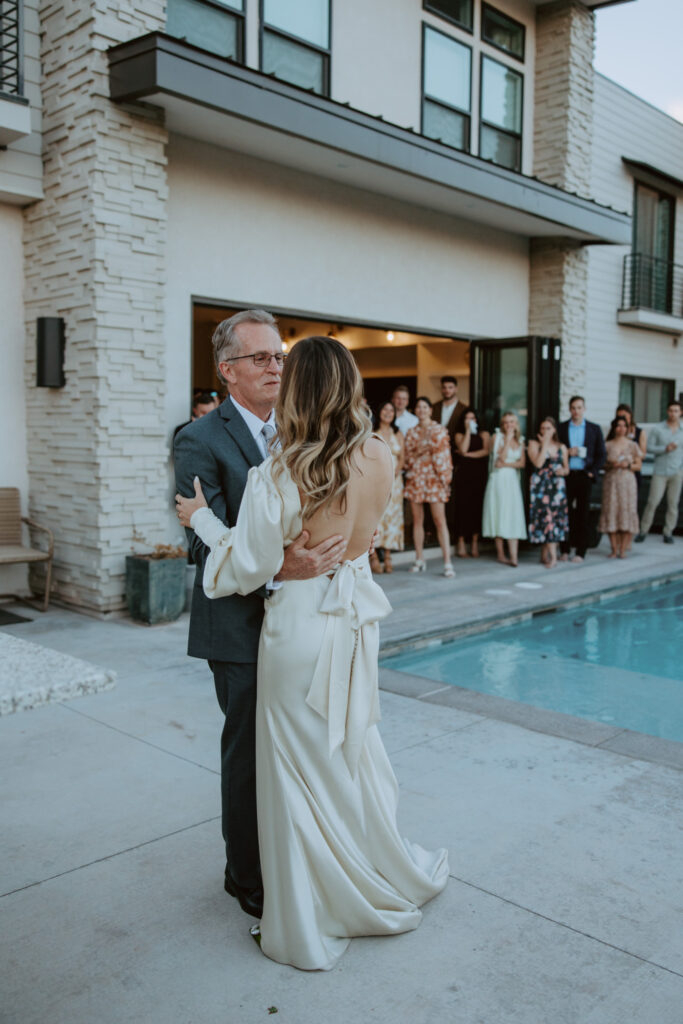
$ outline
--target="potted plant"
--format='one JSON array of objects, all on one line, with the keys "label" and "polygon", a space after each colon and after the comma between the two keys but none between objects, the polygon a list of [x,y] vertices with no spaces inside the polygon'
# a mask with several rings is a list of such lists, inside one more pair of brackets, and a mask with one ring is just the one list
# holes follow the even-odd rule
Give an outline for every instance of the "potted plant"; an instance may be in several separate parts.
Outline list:
[{"label": "potted plant", "polygon": [[126,597],[129,613],[133,619],[152,625],[177,619],[184,610],[186,603],[186,578],[187,552],[181,545],[157,544],[151,552],[130,554],[126,558]]}]

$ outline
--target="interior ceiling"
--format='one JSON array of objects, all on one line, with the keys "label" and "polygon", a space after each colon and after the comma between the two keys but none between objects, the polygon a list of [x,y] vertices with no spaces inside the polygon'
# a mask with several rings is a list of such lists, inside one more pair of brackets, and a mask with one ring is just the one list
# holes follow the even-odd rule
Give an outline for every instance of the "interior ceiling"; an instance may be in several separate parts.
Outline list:
[{"label": "interior ceiling", "polygon": [[[463,340],[455,337],[448,337],[395,330],[346,324],[336,320],[325,320],[283,315],[276,316],[284,342],[290,345],[304,337],[313,335],[334,336],[350,349],[377,347],[394,347],[427,343],[444,343]],[[194,321],[197,326],[204,326],[212,330],[224,319],[237,312],[239,307],[231,308],[194,304]]]}]

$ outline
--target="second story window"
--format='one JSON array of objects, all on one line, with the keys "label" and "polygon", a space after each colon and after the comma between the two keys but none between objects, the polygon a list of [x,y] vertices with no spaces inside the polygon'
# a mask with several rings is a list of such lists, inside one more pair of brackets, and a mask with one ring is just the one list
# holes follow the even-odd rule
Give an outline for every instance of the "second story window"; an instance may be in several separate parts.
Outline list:
[{"label": "second story window", "polygon": [[444,18],[454,24],[471,32],[473,27],[473,0],[423,0],[423,9]]},{"label": "second story window", "polygon": [[523,76],[505,65],[486,56],[481,57],[481,103],[479,156],[515,171],[521,170]]},{"label": "second story window", "polygon": [[262,0],[262,20],[261,65],[263,71],[305,89],[324,95],[330,95],[330,0]]},{"label": "second story window", "polygon": [[167,0],[167,31],[169,35],[183,40],[217,55],[242,63],[243,59],[244,45],[244,0]]},{"label": "second story window", "polygon": [[484,41],[510,55],[518,58],[523,61],[525,48],[525,29],[523,25],[485,3],[482,7],[482,17],[481,34]]},{"label": "second story window", "polygon": [[633,233],[633,252],[631,262],[633,306],[672,313],[672,289],[674,220],[675,200],[673,196],[636,181],[635,190]]},{"label": "second story window", "polygon": [[0,93],[13,96],[23,96],[22,55],[22,11],[20,0],[0,0]]},{"label": "second story window", "polygon": [[425,25],[423,47],[423,79],[422,134],[441,141],[460,150],[468,151],[470,146],[471,76],[471,48]]}]

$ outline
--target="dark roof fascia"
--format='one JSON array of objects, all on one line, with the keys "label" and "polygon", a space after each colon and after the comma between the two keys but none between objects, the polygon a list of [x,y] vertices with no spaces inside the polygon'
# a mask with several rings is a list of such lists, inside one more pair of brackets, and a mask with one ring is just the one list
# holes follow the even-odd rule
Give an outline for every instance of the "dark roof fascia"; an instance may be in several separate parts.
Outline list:
[{"label": "dark roof fascia", "polygon": [[630,225],[630,215],[465,153],[335,101],[281,82],[268,75],[211,54],[191,44],[155,32],[109,48],[110,96],[114,102],[129,102],[164,93],[280,131],[434,183],[468,193],[558,225],[558,235],[568,226],[597,240]]},{"label": "dark roof fascia", "polygon": [[651,184],[655,187],[664,186],[675,189],[678,193],[683,193],[683,180],[680,179],[645,162],[639,161],[623,156],[622,161],[629,172],[645,184]]}]

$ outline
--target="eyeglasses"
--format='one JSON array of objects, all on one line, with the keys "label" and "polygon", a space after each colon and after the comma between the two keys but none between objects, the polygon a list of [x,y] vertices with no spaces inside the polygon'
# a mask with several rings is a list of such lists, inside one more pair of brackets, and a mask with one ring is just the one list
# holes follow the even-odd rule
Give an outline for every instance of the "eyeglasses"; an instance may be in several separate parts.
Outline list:
[{"label": "eyeglasses", "polygon": [[257,352],[251,354],[238,357],[233,357],[228,361],[232,362],[244,359],[251,358],[255,366],[261,368],[269,366],[271,359],[274,359],[278,367],[282,367],[286,357],[286,354],[282,352],[275,353],[265,352]]}]

